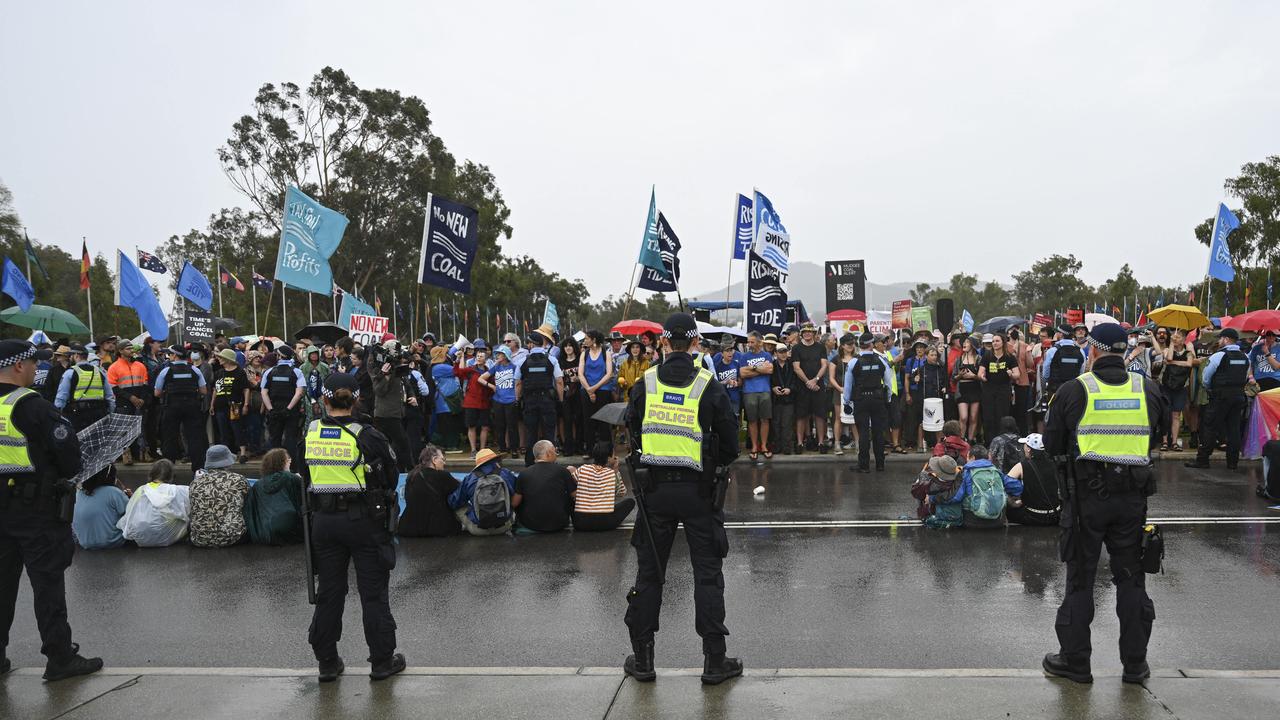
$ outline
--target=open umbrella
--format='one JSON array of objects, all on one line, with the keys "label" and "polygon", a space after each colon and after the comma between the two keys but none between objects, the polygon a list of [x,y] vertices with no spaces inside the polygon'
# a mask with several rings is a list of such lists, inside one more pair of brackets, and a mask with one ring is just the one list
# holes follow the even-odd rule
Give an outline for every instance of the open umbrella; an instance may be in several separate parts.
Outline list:
[{"label": "open umbrella", "polygon": [[315,338],[324,343],[329,344],[336,343],[338,339],[349,335],[348,330],[332,322],[319,322],[304,327],[295,334],[295,340],[309,340]]},{"label": "open umbrella", "polygon": [[726,335],[732,336],[739,339],[746,340],[746,332],[739,328],[718,326],[699,321],[696,323],[700,336],[721,339]]},{"label": "open umbrella", "polygon": [[612,330],[620,333],[624,335],[639,335],[647,331],[651,331],[660,335],[663,329],[661,324],[655,322],[639,319],[633,319],[631,320],[625,320],[615,325]]},{"label": "open umbrella", "polygon": [[1172,304],[1152,310],[1148,315],[1149,319],[1162,326],[1176,329],[1191,330],[1210,324],[1207,316],[1195,306]]},{"label": "open umbrella", "polygon": [[611,425],[621,425],[625,424],[628,405],[627,401],[605,404],[601,409],[594,413],[591,419]]},{"label": "open umbrella", "polygon": [[10,324],[37,330],[42,330],[55,336],[68,335],[89,335],[89,329],[72,314],[64,310],[44,305],[34,304],[25,313],[17,306],[0,311],[0,320]]},{"label": "open umbrella", "polygon": [[1109,315],[1102,313],[1085,313],[1083,322],[1090,331],[1095,325],[1109,323],[1120,324],[1120,321]]},{"label": "open umbrella", "polygon": [[1231,328],[1241,331],[1248,331],[1259,333],[1265,330],[1280,330],[1280,311],[1264,309],[1236,315],[1223,323],[1223,328]]},{"label": "open umbrella", "polygon": [[241,323],[239,321],[232,318],[220,317],[213,317],[213,326],[216,331],[233,331],[237,330],[241,327]]},{"label": "open umbrella", "polygon": [[141,432],[142,416],[111,413],[80,431],[77,435],[79,439],[82,469],[71,481],[79,483],[95,474],[110,464],[121,455],[125,448],[129,447]]},{"label": "open umbrella", "polygon": [[975,333],[989,333],[1002,332],[1011,327],[1027,323],[1025,318],[1013,316],[999,316],[987,320],[975,327]]}]

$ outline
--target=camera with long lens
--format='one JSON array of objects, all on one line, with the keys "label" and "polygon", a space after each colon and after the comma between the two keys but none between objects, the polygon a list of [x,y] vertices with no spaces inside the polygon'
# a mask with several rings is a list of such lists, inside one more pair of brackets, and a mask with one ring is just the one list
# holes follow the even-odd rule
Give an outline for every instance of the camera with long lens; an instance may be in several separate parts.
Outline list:
[{"label": "camera with long lens", "polygon": [[379,368],[385,364],[390,363],[393,367],[393,373],[396,377],[401,378],[408,376],[412,370],[410,363],[412,359],[412,352],[397,341],[393,341],[394,350],[388,350],[383,344],[376,344],[367,349],[371,360],[370,367]]}]

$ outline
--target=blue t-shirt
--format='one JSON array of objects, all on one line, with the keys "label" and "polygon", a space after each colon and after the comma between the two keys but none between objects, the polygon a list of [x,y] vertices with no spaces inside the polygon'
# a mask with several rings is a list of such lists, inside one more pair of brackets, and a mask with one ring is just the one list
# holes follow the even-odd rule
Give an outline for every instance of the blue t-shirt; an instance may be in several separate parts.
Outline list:
[{"label": "blue t-shirt", "polygon": [[128,502],[127,496],[118,488],[110,485],[97,488],[92,495],[86,495],[82,490],[78,491],[73,513],[72,529],[81,547],[89,550],[121,547],[125,542],[122,532],[116,525],[124,513]]},{"label": "blue t-shirt", "polygon": [[727,383],[731,380],[739,380],[739,370],[742,365],[741,358],[736,352],[728,362],[724,360],[722,354],[716,354],[713,358],[713,362],[717,379],[724,384],[731,400],[735,403],[741,402],[741,387],[729,387]]},{"label": "blue t-shirt", "polygon": [[[745,393],[768,393],[771,389],[771,379],[769,375],[760,375],[744,378],[741,390]],[[772,363],[773,359],[771,354],[762,351],[754,353],[750,352],[738,353],[734,356],[740,363],[740,367],[753,367],[765,363]]]},{"label": "blue t-shirt", "polygon": [[1258,345],[1250,350],[1249,356],[1255,379],[1275,379],[1280,378],[1280,370],[1274,370],[1266,359],[1268,354],[1280,361],[1280,342],[1273,345],[1272,349],[1270,353],[1266,353],[1262,345]]},{"label": "blue t-shirt", "polygon": [[495,387],[493,402],[503,405],[510,405],[516,402],[515,389],[517,367],[510,363],[495,365],[492,369],[492,380]]}]

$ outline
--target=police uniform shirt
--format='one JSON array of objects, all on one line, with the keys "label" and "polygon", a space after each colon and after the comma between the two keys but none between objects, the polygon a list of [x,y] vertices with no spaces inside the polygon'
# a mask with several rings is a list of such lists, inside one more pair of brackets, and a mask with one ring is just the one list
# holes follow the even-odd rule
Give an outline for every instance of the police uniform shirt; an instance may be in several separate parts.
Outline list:
[{"label": "police uniform shirt", "polygon": [[[738,424],[732,413],[727,392],[713,374],[712,381],[707,385],[699,405],[698,420],[700,427],[715,433],[719,442],[716,465],[727,465],[739,456],[738,433]],[[657,368],[658,379],[664,384],[681,387],[690,385],[697,373],[690,353],[671,352]],[[628,413],[628,423],[634,437],[639,439],[645,413],[646,392],[644,382],[638,382],[631,390]]]},{"label": "police uniform shirt", "polygon": [[[352,416],[327,417],[319,421],[325,427],[347,426],[352,423],[360,423],[363,429],[357,436],[357,446],[366,465],[371,465],[374,459],[381,458],[381,475],[366,471],[365,482],[367,487],[393,489],[397,486],[399,478],[394,452],[387,438],[370,423],[363,422]],[[311,479],[310,472],[305,459],[305,448],[303,448],[300,474],[305,478],[309,488]]]},{"label": "police uniform shirt", "polygon": [[851,402],[854,397],[857,384],[857,377],[855,370],[858,366],[858,361],[864,358],[870,359],[877,359],[884,367],[883,383],[886,391],[893,389],[894,371],[892,365],[879,354],[873,350],[864,350],[855,361],[849,363],[846,367],[844,379],[844,390],[842,401],[846,403]]},{"label": "police uniform shirt", "polygon": [[1209,359],[1204,370],[1203,377],[1203,382],[1204,386],[1210,389],[1214,389],[1213,378],[1221,368],[1221,364],[1226,356],[1226,352],[1230,351],[1241,352],[1238,344],[1232,343],[1214,353]]},{"label": "police uniform shirt", "polygon": [[[1074,347],[1080,349],[1073,339],[1064,338],[1053,345],[1045,352],[1042,358],[1040,375],[1046,381],[1055,381],[1056,379],[1050,377],[1053,359],[1060,347]],[[1087,355],[1082,349],[1082,355],[1087,359]],[[1081,368],[1081,374],[1083,374],[1083,368]]]},{"label": "police uniform shirt", "polygon": [[294,376],[294,381],[295,387],[304,389],[305,396],[306,381],[300,369],[295,366],[292,360],[280,360],[277,364],[263,373],[260,380],[259,386],[261,390],[267,390],[272,373],[276,368],[283,367],[287,367],[292,369]]},{"label": "police uniform shirt", "polygon": [[78,387],[78,379],[77,368],[94,370],[98,377],[93,382],[101,382],[104,390],[104,400],[107,404],[109,411],[114,412],[115,406],[115,398],[105,372],[93,361],[87,361],[82,363],[74,364],[63,373],[54,402],[56,409],[65,409],[72,400],[73,390],[72,382],[76,382]]},{"label": "police uniform shirt", "polygon": [[155,384],[155,391],[159,393],[163,392],[168,377],[170,372],[186,368],[192,369],[196,378],[198,388],[206,388],[207,386],[204,374],[184,361],[176,361],[170,363],[161,370],[156,379]]},{"label": "police uniform shirt", "polygon": [[[81,470],[80,445],[73,426],[46,400],[37,394],[21,399],[13,410],[11,418],[14,425],[26,438],[29,456],[37,472],[37,477],[42,475],[60,478],[71,478]],[[0,382],[0,394],[5,396],[19,388],[15,385]],[[24,475],[14,474],[10,476],[20,480]]]},{"label": "police uniform shirt", "polygon": [[[1045,448],[1051,457],[1075,453],[1076,447],[1074,433],[1086,409],[1087,393],[1083,385],[1076,379],[1062,385],[1050,404],[1043,435]],[[1153,435],[1158,434],[1161,422],[1168,410],[1167,400],[1154,381],[1144,377],[1143,384],[1147,413]],[[1092,371],[1106,384],[1117,385],[1130,381],[1122,356],[1105,354],[1095,360]]]},{"label": "police uniform shirt", "polygon": [[523,364],[529,354],[548,354],[548,359],[553,375],[553,380],[563,378],[563,371],[559,363],[550,357],[545,347],[539,347],[528,350],[526,356],[521,358],[521,362],[518,368],[518,375],[523,381]]}]

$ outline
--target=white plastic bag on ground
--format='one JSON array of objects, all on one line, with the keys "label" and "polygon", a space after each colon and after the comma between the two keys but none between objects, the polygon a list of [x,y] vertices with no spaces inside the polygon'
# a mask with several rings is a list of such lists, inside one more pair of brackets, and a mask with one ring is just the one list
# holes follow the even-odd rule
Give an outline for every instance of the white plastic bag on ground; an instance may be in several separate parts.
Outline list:
[{"label": "white plastic bag on ground", "polygon": [[131,540],[141,547],[165,547],[180,541],[186,536],[188,528],[188,509],[189,487],[170,484],[148,483],[135,491],[117,525],[127,540]]}]

